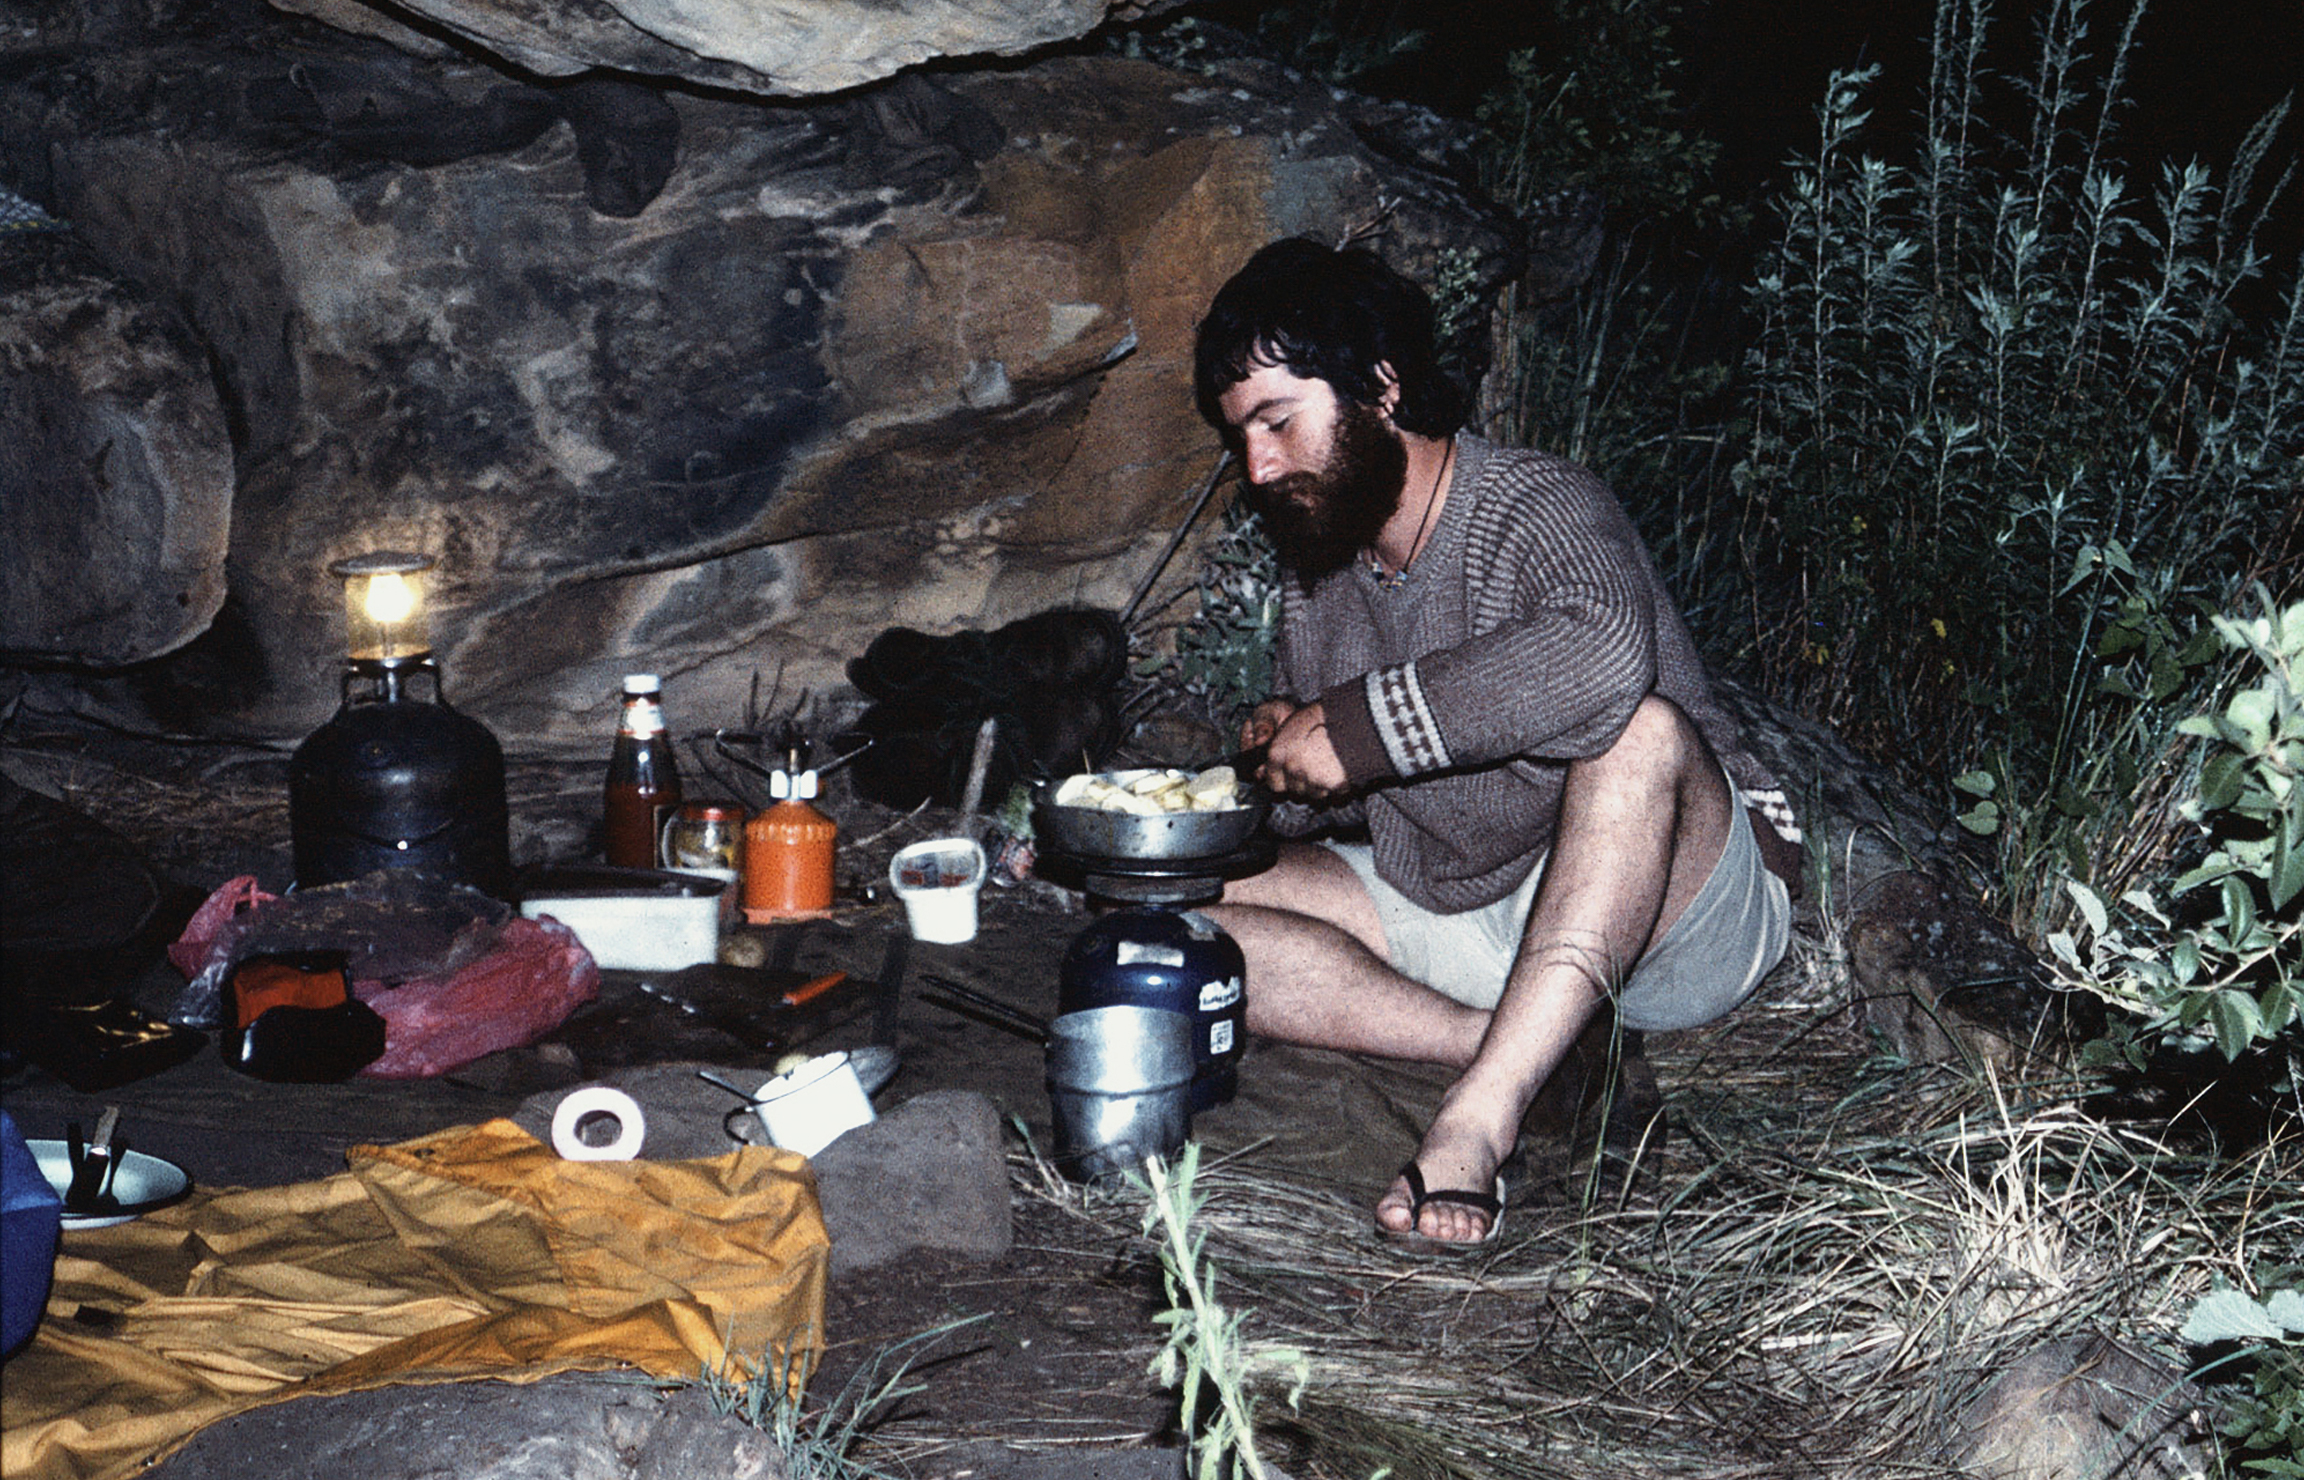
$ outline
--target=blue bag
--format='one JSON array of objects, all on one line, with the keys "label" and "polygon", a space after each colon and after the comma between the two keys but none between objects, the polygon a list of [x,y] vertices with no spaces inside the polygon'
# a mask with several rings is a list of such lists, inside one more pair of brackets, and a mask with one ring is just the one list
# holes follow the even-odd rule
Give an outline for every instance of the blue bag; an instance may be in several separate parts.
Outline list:
[{"label": "blue bag", "polygon": [[12,1117],[0,1109],[0,1360],[27,1342],[38,1324],[47,1298],[60,1230],[61,1198],[41,1171]]}]

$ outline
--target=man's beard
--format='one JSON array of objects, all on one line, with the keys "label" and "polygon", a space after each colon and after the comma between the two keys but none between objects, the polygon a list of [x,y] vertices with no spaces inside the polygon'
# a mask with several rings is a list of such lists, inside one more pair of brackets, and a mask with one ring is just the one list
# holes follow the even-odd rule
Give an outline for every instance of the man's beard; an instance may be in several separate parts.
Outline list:
[{"label": "man's beard", "polygon": [[1280,562],[1309,584],[1348,564],[1375,540],[1400,505],[1407,463],[1404,441],[1372,407],[1346,400],[1340,406],[1327,461],[1318,471],[1294,473],[1255,490],[1254,502],[1273,541]]}]

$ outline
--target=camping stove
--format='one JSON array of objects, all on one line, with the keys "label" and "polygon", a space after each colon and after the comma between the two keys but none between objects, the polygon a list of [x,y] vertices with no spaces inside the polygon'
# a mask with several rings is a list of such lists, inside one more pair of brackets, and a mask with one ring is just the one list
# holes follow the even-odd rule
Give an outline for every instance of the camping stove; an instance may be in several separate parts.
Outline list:
[{"label": "camping stove", "polygon": [[1152,1007],[1183,1013],[1194,1021],[1194,1065],[1189,1108],[1194,1114],[1230,1101],[1237,1088],[1237,1067],[1245,1046],[1245,960],[1237,943],[1197,906],[1220,899],[1225,881],[1261,871],[1274,861],[1276,845],[1259,837],[1228,854],[1212,858],[1162,859],[1087,858],[1061,853],[1041,855],[1043,868],[1053,863],[1056,874],[1077,873],[1091,902],[1106,911],[1074,938],[1060,966],[1059,1013],[1065,1014],[1112,1006]]}]

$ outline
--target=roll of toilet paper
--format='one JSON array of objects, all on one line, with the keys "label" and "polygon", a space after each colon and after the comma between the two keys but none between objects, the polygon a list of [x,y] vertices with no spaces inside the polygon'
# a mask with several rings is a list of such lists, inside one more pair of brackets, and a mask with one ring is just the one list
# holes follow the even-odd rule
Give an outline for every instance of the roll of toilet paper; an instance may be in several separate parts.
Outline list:
[{"label": "roll of toilet paper", "polygon": [[[552,1145],[564,1159],[582,1161],[630,1160],[638,1156],[645,1134],[645,1118],[639,1105],[626,1093],[607,1086],[592,1086],[573,1091],[558,1103],[551,1124]],[[606,1144],[590,1144],[579,1135],[579,1127],[588,1117],[604,1113],[617,1123],[617,1135]]]}]

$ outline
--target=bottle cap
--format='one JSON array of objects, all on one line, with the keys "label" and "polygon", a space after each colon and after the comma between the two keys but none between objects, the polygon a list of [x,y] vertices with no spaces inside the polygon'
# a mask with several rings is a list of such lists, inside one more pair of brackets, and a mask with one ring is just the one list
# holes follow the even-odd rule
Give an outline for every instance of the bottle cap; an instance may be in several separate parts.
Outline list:
[{"label": "bottle cap", "polygon": [[633,694],[653,693],[660,689],[659,677],[654,674],[629,674],[623,679],[623,692],[628,695]]}]

